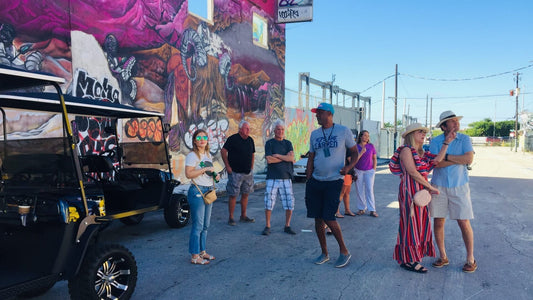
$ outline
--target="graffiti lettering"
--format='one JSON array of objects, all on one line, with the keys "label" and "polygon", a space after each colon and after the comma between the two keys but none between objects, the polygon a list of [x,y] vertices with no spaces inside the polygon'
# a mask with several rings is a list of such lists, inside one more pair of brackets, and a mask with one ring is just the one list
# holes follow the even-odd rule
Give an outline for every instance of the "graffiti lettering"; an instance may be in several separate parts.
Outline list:
[{"label": "graffiti lettering", "polygon": [[192,136],[197,129],[202,129],[206,131],[208,135],[209,139],[209,149],[211,154],[215,154],[220,151],[226,139],[226,131],[228,130],[229,124],[228,119],[221,119],[217,121],[212,119],[207,121],[207,123],[203,122],[196,124],[191,124],[189,127],[187,132],[185,132],[184,139],[186,145],[189,149],[193,149],[192,140]]},{"label": "graffiti lettering", "polygon": [[284,19],[290,19],[297,18],[299,17],[299,13],[297,10],[287,9],[288,10],[280,11],[278,13],[279,18]]},{"label": "graffiti lettering", "polygon": [[96,99],[100,100],[104,100],[115,103],[119,102],[120,93],[117,89],[110,85],[107,78],[103,79],[102,84],[95,78],[88,76],[87,71],[78,69],[75,74],[73,87],[74,86],[73,94],[77,97]]},{"label": "graffiti lettering", "polygon": [[291,6],[295,6],[299,5],[302,1],[292,0],[281,0],[278,2],[278,6],[281,7]]}]

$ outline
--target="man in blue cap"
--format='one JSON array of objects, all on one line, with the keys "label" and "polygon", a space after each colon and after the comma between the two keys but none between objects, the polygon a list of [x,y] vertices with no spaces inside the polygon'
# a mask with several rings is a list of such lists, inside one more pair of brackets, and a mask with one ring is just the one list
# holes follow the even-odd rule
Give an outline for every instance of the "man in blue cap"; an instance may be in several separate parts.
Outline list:
[{"label": "man in blue cap", "polygon": [[[329,257],[326,239],[325,224],[330,228],[338,243],[340,250],[340,254],[335,266],[341,268],[348,264],[351,255],[345,245],[340,226],[336,220],[335,216],[339,203],[340,194],[343,183],[343,176],[353,169],[358,159],[358,150],[351,131],[347,127],[333,123],[334,107],[328,103],[320,103],[317,108],[313,108],[311,112],[316,113],[317,122],[321,127],[311,132],[309,155],[306,172],[307,178],[305,199],[307,210],[307,217],[315,219],[315,230],[318,238],[322,253],[314,262],[319,265],[329,261]],[[350,164],[345,166],[346,149],[350,149],[351,157]]]}]

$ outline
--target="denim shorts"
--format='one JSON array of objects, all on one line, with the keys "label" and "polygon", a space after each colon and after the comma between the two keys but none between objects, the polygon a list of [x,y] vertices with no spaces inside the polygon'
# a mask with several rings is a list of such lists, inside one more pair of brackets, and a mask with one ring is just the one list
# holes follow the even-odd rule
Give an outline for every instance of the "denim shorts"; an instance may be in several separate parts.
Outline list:
[{"label": "denim shorts", "polygon": [[320,181],[312,178],[307,181],[306,186],[305,201],[307,209],[307,217],[329,221],[336,220],[335,216],[340,202],[339,198],[344,180],[342,179],[331,181]]},{"label": "denim shorts", "polygon": [[228,174],[228,180],[227,184],[226,189],[228,196],[237,196],[240,194],[249,194],[253,192],[253,186],[254,182],[253,177],[253,171],[247,174],[243,173],[239,173],[233,172],[230,174]]}]

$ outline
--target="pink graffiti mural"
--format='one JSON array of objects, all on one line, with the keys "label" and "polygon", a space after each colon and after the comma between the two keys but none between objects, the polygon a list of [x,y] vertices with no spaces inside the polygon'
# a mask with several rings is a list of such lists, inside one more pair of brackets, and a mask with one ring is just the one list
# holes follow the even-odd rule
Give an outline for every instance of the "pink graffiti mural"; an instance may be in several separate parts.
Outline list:
[{"label": "pink graffiti mural", "polygon": [[[191,149],[188,141],[191,128],[205,127],[210,133],[212,154],[217,154],[232,126],[245,118],[256,122],[258,130],[254,132],[258,141],[263,141],[270,135],[270,125],[273,119],[283,117],[284,87],[285,25],[275,23],[275,0],[213,0],[213,19],[207,23],[187,13],[188,0],[119,0],[111,1],[75,0],[39,1],[23,0],[0,1],[0,64],[13,65],[30,70],[39,70],[66,78],[65,92],[78,96],[121,103],[164,113],[163,122],[171,125],[168,137],[171,152],[185,154]],[[127,124],[126,135],[138,138],[159,139],[161,125],[154,121],[131,120]],[[252,17],[254,13],[268,22],[267,48],[258,47],[252,43]],[[95,47],[88,49],[84,40],[73,43],[72,31],[80,32],[94,41]],[[80,62],[88,57],[87,52],[100,54],[90,61],[91,70],[85,71]],[[87,144],[88,152],[97,145],[92,142]]]}]

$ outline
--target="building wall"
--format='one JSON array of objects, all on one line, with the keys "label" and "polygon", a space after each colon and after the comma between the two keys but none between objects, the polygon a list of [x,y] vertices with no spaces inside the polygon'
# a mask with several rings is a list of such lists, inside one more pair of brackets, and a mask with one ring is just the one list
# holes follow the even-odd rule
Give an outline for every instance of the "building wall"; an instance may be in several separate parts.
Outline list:
[{"label": "building wall", "polygon": [[[160,111],[165,114],[164,122],[170,124],[169,143],[173,161],[173,171],[183,181],[184,157],[192,147],[191,135],[198,128],[208,129],[211,151],[220,167],[220,149],[228,136],[237,132],[238,123],[244,118],[250,122],[256,146],[256,170],[264,169],[264,141],[272,136],[271,123],[278,118],[284,118],[285,25],[275,23],[275,0],[213,0],[214,10],[212,23],[188,14],[188,0],[115,0],[111,1],[73,0],[38,1],[32,0],[2,0],[0,4],[0,64],[16,66],[24,69],[47,72],[64,78],[68,81],[63,87],[65,93],[101,101],[119,102],[148,110]],[[139,126],[139,131],[129,134],[141,139],[159,139],[161,134],[159,128]],[[19,131],[50,127],[43,123],[57,121],[52,118],[33,119],[31,128],[22,126]],[[93,135],[93,139],[106,139],[102,135]],[[263,41],[262,47],[253,41]],[[28,123],[23,117],[20,122]],[[106,144],[102,141],[97,148]]]},{"label": "building wall", "polygon": [[296,161],[299,160],[301,155],[306,153],[309,151],[310,143],[310,134],[315,129],[319,127],[314,113],[309,110],[306,111],[301,109],[291,108],[286,108],[285,113],[285,125],[286,123],[285,137],[292,142],[294,150],[294,156]]}]

